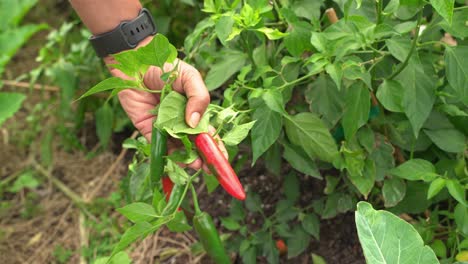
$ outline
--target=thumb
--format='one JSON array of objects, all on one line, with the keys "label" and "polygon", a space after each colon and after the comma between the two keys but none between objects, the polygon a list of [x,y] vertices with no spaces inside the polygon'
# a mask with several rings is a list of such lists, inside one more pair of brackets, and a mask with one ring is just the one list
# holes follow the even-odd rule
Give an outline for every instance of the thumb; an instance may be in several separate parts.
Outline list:
[{"label": "thumb", "polygon": [[187,105],[185,111],[185,118],[186,122],[190,127],[195,128],[199,122],[210,102],[210,96],[201,76],[198,71],[194,70],[187,72],[184,77],[183,82],[183,88],[188,99]]}]

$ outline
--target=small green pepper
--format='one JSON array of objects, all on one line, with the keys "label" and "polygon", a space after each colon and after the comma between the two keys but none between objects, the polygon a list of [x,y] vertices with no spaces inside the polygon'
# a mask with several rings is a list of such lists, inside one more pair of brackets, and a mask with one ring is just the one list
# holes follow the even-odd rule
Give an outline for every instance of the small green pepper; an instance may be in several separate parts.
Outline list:
[{"label": "small green pepper", "polygon": [[204,212],[198,212],[193,219],[193,223],[194,227],[205,250],[210,257],[218,264],[226,264],[231,263],[230,259],[226,252],[226,251],[211,217],[208,213]]},{"label": "small green pepper", "polygon": [[155,188],[156,184],[159,182],[163,175],[164,171],[164,157],[167,152],[167,134],[154,126],[153,126],[151,139],[150,156],[150,176],[151,184],[152,188]]}]

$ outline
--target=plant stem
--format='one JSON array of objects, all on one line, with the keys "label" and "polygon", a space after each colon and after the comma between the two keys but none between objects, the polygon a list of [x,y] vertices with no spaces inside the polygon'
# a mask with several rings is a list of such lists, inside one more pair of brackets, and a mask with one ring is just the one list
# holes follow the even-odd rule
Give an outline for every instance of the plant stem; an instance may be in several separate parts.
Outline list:
[{"label": "plant stem", "polygon": [[381,24],[382,20],[382,14],[383,4],[383,0],[377,0],[376,3],[377,20],[377,25]]},{"label": "plant stem", "polygon": [[291,82],[288,82],[277,88],[279,90],[281,90],[291,85],[299,83],[305,80],[306,80],[316,74],[308,74],[306,75],[305,75]]},{"label": "plant stem", "polygon": [[415,36],[412,43],[410,50],[407,56],[402,64],[400,64],[400,67],[387,79],[391,80],[400,74],[408,64],[411,57],[416,47],[419,37],[419,33],[421,24],[423,9],[421,9],[418,16],[417,27],[415,31]]},{"label": "plant stem", "polygon": [[199,206],[197,195],[196,191],[192,183],[191,185],[192,197],[195,210],[195,214],[197,215],[201,214],[202,211],[201,210]]},{"label": "plant stem", "polygon": [[454,11],[460,10],[468,8],[468,5],[463,6],[454,8]]}]

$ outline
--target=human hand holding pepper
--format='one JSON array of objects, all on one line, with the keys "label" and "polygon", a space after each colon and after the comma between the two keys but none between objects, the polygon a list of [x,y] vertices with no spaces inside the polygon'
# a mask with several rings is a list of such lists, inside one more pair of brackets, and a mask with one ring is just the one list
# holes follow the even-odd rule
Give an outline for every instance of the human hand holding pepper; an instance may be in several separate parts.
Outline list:
[{"label": "human hand holding pepper", "polygon": [[[174,82],[172,86],[173,90],[186,95],[188,99],[187,105],[185,111],[185,118],[187,125],[193,128],[197,126],[206,109],[210,102],[210,97],[208,91],[200,74],[194,67],[181,60],[178,60],[172,64],[166,63],[164,67],[164,71],[169,71],[173,69],[174,65],[178,65],[178,77]],[[145,138],[151,141],[151,132],[155,116],[151,112],[160,101],[160,95],[157,93],[152,93],[131,89],[127,89],[122,91],[118,94],[121,104],[132,122],[135,126]],[[144,77],[144,82],[147,88],[153,90],[161,90],[165,84],[161,79],[162,69],[153,66],[149,68]],[[197,170],[203,166],[205,171],[209,171],[207,166],[203,165],[203,160],[199,158],[187,166],[191,168]],[[113,76],[128,79],[130,78],[119,70],[111,67],[110,71]],[[176,143],[170,139],[168,142],[168,152],[170,153],[180,147],[180,143]],[[221,140],[217,140],[218,145],[227,159],[227,152]],[[117,63],[112,57],[108,57],[103,60],[109,65]],[[144,40],[139,46],[143,46],[150,42],[152,38],[151,37]],[[215,129],[210,127],[210,133],[214,135]]]}]

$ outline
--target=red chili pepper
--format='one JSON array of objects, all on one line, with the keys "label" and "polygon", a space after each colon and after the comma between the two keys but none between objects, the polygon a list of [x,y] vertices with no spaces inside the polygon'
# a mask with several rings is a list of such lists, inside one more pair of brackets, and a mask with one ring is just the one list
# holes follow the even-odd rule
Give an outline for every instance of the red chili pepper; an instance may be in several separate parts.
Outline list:
[{"label": "red chili pepper", "polygon": [[[162,179],[162,183],[163,191],[165,195],[166,201],[168,204],[168,208],[170,208],[173,206],[177,206],[178,203],[181,196],[183,192],[183,186],[177,185],[174,195],[172,193],[174,188],[174,184],[168,176],[163,176]],[[173,200],[170,199],[172,194],[173,195]],[[178,212],[182,209],[178,208]],[[171,211],[170,209],[168,210]]]},{"label": "red chili pepper", "polygon": [[288,249],[285,243],[282,239],[278,239],[276,242],[276,246],[280,254],[281,255],[282,255],[286,254]]},{"label": "red chili pepper", "polygon": [[162,176],[162,181],[163,191],[165,195],[166,199],[166,202],[169,201],[170,196],[174,186],[174,184],[170,179],[168,176],[164,176],[163,178]]},{"label": "red chili pepper", "polygon": [[217,178],[222,187],[231,195],[235,198],[240,200],[244,200],[246,196],[243,188],[235,172],[225,157],[215,141],[212,136],[207,133],[203,133],[198,135],[195,139],[195,144],[200,154],[208,166],[210,170]]}]

